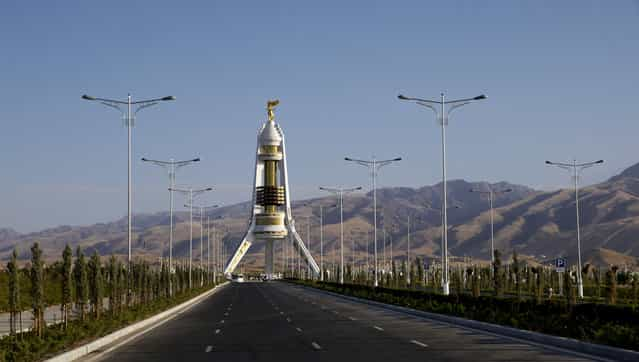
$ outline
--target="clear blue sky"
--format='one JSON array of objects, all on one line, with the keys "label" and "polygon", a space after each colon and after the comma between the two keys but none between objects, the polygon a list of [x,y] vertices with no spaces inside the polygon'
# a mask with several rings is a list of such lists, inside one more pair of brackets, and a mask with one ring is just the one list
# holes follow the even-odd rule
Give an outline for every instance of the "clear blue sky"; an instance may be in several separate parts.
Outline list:
[{"label": "clear blue sky", "polygon": [[293,198],[318,196],[317,185],[369,185],[366,170],[343,162],[342,157],[404,157],[402,164],[382,171],[380,186],[420,186],[440,181],[440,132],[429,110],[396,100],[397,93],[436,99],[442,90],[452,99],[485,93],[489,100],[459,109],[448,128],[449,177],[493,181],[505,180],[543,189],[564,187],[571,181],[565,172],[544,166],[543,160],[605,159],[607,164],[587,171],[584,183],[600,182],[639,160],[637,152],[639,81],[639,3],[635,1],[334,1],[253,1],[190,1],[28,2],[7,0],[0,4],[0,92],[1,152],[0,225],[26,232],[60,224],[86,224],[123,217],[126,212],[126,131],[116,111],[79,99],[83,93],[110,98],[176,96],[178,100],[140,112],[134,132],[135,212],[149,212],[167,209],[166,177],[161,170],[137,161],[143,156],[162,159],[201,156],[202,164],[180,170],[178,184],[215,186],[217,191],[202,201],[228,204],[250,198],[256,130],[265,117],[264,106],[268,98],[282,99],[276,115],[286,134]]}]

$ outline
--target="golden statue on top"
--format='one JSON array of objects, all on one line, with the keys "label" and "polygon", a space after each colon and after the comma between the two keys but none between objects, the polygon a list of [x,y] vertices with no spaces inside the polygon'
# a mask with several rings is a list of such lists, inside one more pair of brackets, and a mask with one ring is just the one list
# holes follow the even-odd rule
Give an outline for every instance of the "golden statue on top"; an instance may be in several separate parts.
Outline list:
[{"label": "golden statue on top", "polygon": [[267,112],[268,120],[270,121],[274,121],[275,117],[273,112],[275,107],[279,104],[279,100],[269,100],[267,103]]}]

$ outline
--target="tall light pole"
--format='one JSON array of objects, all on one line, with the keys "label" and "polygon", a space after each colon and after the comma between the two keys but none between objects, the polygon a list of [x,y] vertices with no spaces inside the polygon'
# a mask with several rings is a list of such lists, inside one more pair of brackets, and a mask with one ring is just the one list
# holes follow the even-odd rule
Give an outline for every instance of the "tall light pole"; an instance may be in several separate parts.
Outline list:
[{"label": "tall light pole", "polygon": [[[128,231],[128,259],[127,270],[130,274],[132,236],[132,174],[131,170],[132,164],[132,128],[134,124],[135,115],[141,110],[153,106],[162,101],[171,101],[176,99],[172,96],[138,101],[133,101],[129,93],[126,101],[94,97],[84,94],[81,98],[90,101],[97,101],[104,105],[119,110],[124,119],[127,128],[128,138],[128,196],[127,207],[128,211],[127,215]],[[131,111],[134,106],[135,110]],[[126,106],[126,110],[122,108]]]},{"label": "tall light pole", "polygon": [[510,188],[501,190],[493,190],[492,187],[488,186],[488,191],[484,191],[476,189],[470,189],[469,192],[473,193],[477,193],[481,195],[487,195],[489,200],[490,210],[490,235],[491,233],[490,243],[491,265],[494,264],[494,207],[493,209],[494,201],[494,196],[500,195],[511,192],[513,191]]},{"label": "tall light pole", "polygon": [[[216,205],[205,206],[201,205],[199,206],[191,204],[185,204],[184,207],[191,208],[195,207],[195,208],[199,209],[200,223],[200,268],[203,272],[204,268],[204,264],[203,243],[203,218],[206,210],[219,207]],[[203,286],[204,278],[202,274],[201,280],[201,284]]]},{"label": "tall light pole", "polygon": [[411,281],[410,276],[411,267],[410,256],[410,213],[407,217],[407,256],[406,273],[406,277],[407,285],[410,285]]},{"label": "tall light pole", "polygon": [[347,188],[346,189],[342,187],[336,188],[319,187],[320,190],[332,193],[338,195],[340,208],[340,284],[344,284],[344,262],[343,239],[344,235],[343,222],[343,198],[344,194],[348,194],[358,190],[362,190],[362,187]]},{"label": "tall light pole", "polygon": [[214,251],[213,260],[214,258],[213,265],[213,278],[216,283],[217,281],[217,274],[221,259],[220,252],[221,251],[219,242],[218,241],[216,246],[217,234],[217,230],[216,226],[215,221],[223,218],[222,216],[218,216],[214,218],[213,227],[213,247]]},{"label": "tall light pole", "polygon": [[436,101],[424,99],[406,97],[401,94],[397,97],[401,100],[414,101],[419,105],[429,108],[434,111],[441,126],[442,154],[442,211],[443,209],[442,217],[444,226],[442,231],[443,255],[442,265],[444,269],[442,287],[444,295],[449,295],[449,277],[447,249],[448,245],[447,228],[447,198],[446,161],[445,130],[450,114],[453,110],[475,101],[481,100],[486,98],[484,94],[471,98],[449,101],[445,101],[444,93],[440,93],[441,98],[440,101]]},{"label": "tall light pole", "polygon": [[175,191],[184,194],[188,195],[188,204],[191,205],[190,210],[190,232],[189,255],[189,274],[188,272],[189,280],[189,289],[192,288],[192,252],[193,230],[193,198],[198,195],[213,189],[209,186],[208,188],[198,189],[194,190],[193,188],[184,189],[174,188],[169,188],[170,191]]},{"label": "tall light pole", "polygon": [[583,289],[583,282],[581,274],[582,270],[581,252],[580,233],[579,199],[579,185],[578,181],[581,171],[585,169],[604,162],[603,160],[584,163],[577,163],[574,158],[572,163],[564,163],[545,161],[546,164],[555,166],[571,171],[574,183],[575,195],[576,219],[576,227],[578,255],[578,269],[577,274],[578,294],[579,298],[584,298]]},{"label": "tall light pole", "polygon": [[323,207],[320,203],[319,209],[320,209],[319,221],[320,219],[320,281],[324,281],[323,260]]},{"label": "tall light pole", "polygon": [[354,159],[349,157],[345,157],[345,161],[353,162],[359,165],[367,167],[370,170],[372,182],[373,199],[374,219],[374,255],[375,263],[374,282],[374,286],[377,287],[378,285],[378,272],[377,249],[377,225],[376,184],[376,180],[377,174],[380,168],[384,166],[388,165],[394,162],[400,161],[403,159],[399,157],[392,159],[378,161],[374,156],[371,160],[366,160]]},{"label": "tall light pole", "polygon": [[[324,208],[322,204],[320,204],[319,207],[319,212],[320,234],[320,281],[324,281],[323,254],[323,216]],[[331,205],[330,208],[334,208],[338,205]]]},{"label": "tall light pole", "polygon": [[[169,246],[169,274],[172,274],[172,257],[173,235],[173,192],[171,188],[175,187],[176,171],[180,168],[196,162],[200,162],[200,158],[195,158],[190,160],[180,161],[174,161],[172,158],[168,161],[157,160],[142,158],[141,160],[161,167],[167,170],[169,179],[169,192],[170,214],[170,223]],[[172,296],[172,278],[169,278],[169,292]]]}]

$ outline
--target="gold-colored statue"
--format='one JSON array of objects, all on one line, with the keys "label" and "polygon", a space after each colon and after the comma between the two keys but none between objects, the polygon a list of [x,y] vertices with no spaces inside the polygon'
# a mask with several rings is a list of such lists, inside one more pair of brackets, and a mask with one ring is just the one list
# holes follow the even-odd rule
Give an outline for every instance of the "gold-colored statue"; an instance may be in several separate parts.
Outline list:
[{"label": "gold-colored statue", "polygon": [[268,120],[270,121],[274,121],[275,117],[273,112],[275,107],[279,104],[279,100],[269,100],[267,103],[267,112]]}]

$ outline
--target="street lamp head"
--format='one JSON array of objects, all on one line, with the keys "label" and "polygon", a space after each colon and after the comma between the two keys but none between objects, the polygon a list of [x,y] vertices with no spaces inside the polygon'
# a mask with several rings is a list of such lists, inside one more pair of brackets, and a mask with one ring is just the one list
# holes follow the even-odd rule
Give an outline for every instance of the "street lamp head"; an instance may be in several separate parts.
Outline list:
[{"label": "street lamp head", "polygon": [[85,94],[80,97],[85,100],[97,100],[93,97]]},{"label": "street lamp head", "polygon": [[513,189],[511,188],[507,189],[506,189],[501,192],[508,193],[513,191]]},{"label": "street lamp head", "polygon": [[595,162],[598,164],[604,163],[604,160],[599,160]]},{"label": "street lamp head", "polygon": [[545,163],[546,164],[551,165],[554,164],[550,161],[546,160]]},{"label": "street lamp head", "polygon": [[481,95],[480,95],[476,97],[472,98],[475,100],[482,100],[488,98],[483,94]]},{"label": "street lamp head", "polygon": [[173,96],[167,96],[160,99],[163,101],[171,101],[177,99]]},{"label": "street lamp head", "polygon": [[355,190],[361,190],[362,189],[361,185],[360,187],[356,187]]},{"label": "street lamp head", "polygon": [[401,94],[399,94],[398,97],[398,99],[403,100],[408,100],[410,99],[405,96]]},{"label": "street lamp head", "polygon": [[398,158],[393,159],[393,161],[400,161],[403,159],[400,157],[396,157]]},{"label": "street lamp head", "polygon": [[198,158],[193,159],[190,161],[195,162],[199,162],[200,160],[199,156]]},{"label": "street lamp head", "polygon": [[210,191],[214,188],[211,187],[209,187],[204,190],[206,191]]},{"label": "street lamp head", "polygon": [[345,157],[344,160],[348,161],[352,161],[352,159],[348,157]]},{"label": "street lamp head", "polygon": [[147,161],[149,160],[147,159],[143,157],[142,156],[141,160],[146,162]]}]

